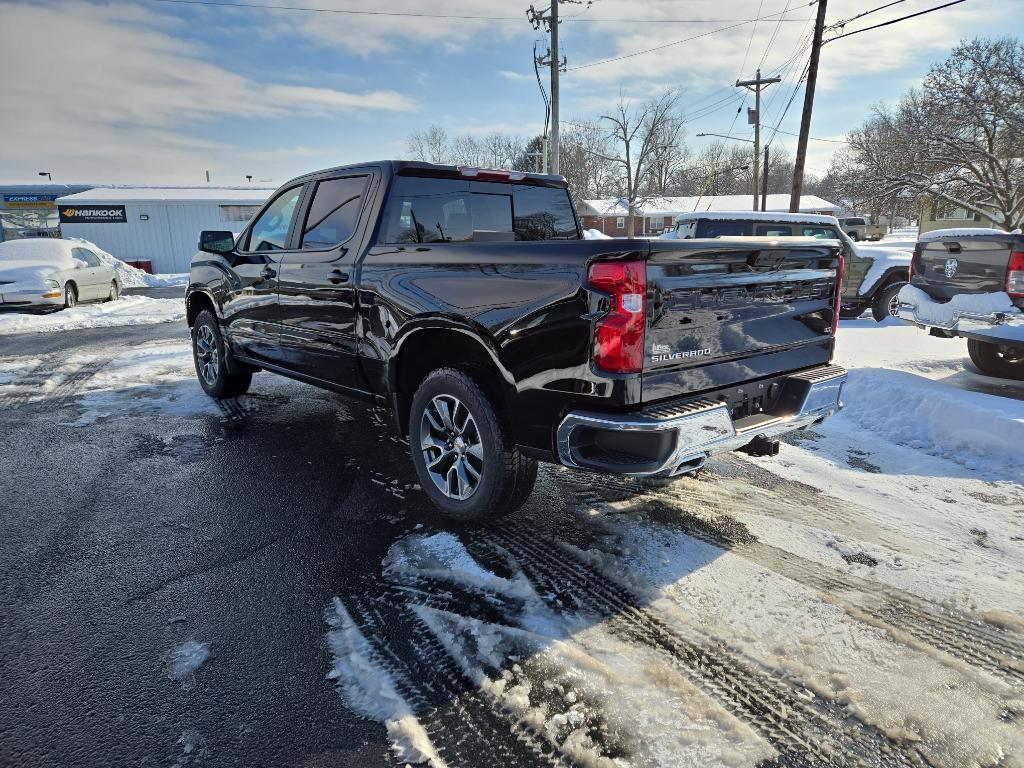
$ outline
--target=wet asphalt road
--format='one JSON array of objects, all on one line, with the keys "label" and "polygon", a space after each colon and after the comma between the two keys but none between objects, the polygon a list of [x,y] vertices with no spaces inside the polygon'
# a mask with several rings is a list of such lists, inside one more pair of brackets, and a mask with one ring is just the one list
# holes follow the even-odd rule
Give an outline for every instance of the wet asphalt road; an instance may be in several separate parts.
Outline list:
[{"label": "wet asphalt road", "polygon": [[[246,419],[229,421],[215,417],[173,418],[154,413],[105,420],[86,428],[67,425],[79,414],[74,397],[0,406],[0,505],[3,509],[0,553],[0,766],[240,765],[251,766],[370,766],[386,764],[384,728],[351,715],[326,677],[331,665],[323,613],[334,595],[356,594],[374,574],[396,531],[420,513],[358,467],[375,453],[373,468],[413,483],[404,446],[383,436],[378,415],[313,388],[260,373],[254,384],[259,411]],[[54,354],[71,349],[101,354],[115,346],[186,336],[184,323],[3,337],[0,358]],[[187,640],[211,643],[212,657],[199,668],[192,688],[167,678],[167,652]],[[144,405],[154,388],[143,386],[125,395]],[[357,415],[348,423],[336,417],[346,407]]]}]

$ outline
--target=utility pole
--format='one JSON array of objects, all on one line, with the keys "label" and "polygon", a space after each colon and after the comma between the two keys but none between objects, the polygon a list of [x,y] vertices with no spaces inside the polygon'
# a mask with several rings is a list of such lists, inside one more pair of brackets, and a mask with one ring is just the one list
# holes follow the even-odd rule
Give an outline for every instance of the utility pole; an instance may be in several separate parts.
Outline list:
[{"label": "utility pole", "polygon": [[752,122],[755,127],[754,149],[753,156],[753,210],[757,212],[758,208],[760,149],[760,114],[761,92],[767,85],[781,82],[781,78],[777,77],[771,78],[761,78],[760,69],[757,69],[755,80],[737,81],[735,86],[747,88],[755,93],[755,107],[752,114],[748,111],[748,122]]},{"label": "utility pole", "polygon": [[770,144],[765,146],[764,151],[764,161],[763,172],[761,182],[761,202],[760,209],[762,212],[766,211],[766,201],[768,185],[769,163],[769,154]]},{"label": "utility pole", "polygon": [[559,174],[560,127],[559,122],[559,74],[565,70],[566,62],[565,58],[559,58],[558,49],[558,4],[567,0],[551,0],[550,9],[538,11],[531,5],[526,13],[528,21],[538,30],[545,25],[550,33],[550,47],[547,63],[542,58],[537,64],[551,66],[551,80],[550,114],[551,124],[550,141],[551,173]]},{"label": "utility pole", "polygon": [[559,83],[560,65],[558,42],[558,8],[560,0],[551,0],[550,19],[551,79],[551,156],[552,174],[559,174],[560,137],[559,116]]},{"label": "utility pole", "polygon": [[824,31],[827,0],[818,0],[818,7],[810,57],[804,103],[793,175],[790,205],[790,212],[799,213],[807,149],[819,61]]}]

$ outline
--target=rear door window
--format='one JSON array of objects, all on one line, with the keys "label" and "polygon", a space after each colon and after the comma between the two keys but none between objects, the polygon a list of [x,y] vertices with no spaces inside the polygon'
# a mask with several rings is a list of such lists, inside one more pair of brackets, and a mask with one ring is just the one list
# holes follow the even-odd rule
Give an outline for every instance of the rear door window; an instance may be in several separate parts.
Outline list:
[{"label": "rear door window", "polygon": [[508,241],[513,240],[512,194],[472,192],[468,181],[449,179],[432,179],[412,177],[400,177],[395,180],[384,217],[384,228],[380,237],[380,242],[393,244],[422,243]]},{"label": "rear door window", "polygon": [[355,176],[325,180],[317,183],[309,210],[304,224],[301,245],[303,249],[328,249],[345,242],[351,237],[359,220],[359,215],[368,178],[367,176]]},{"label": "rear door window", "polygon": [[568,190],[563,188],[512,184],[513,196],[515,239],[521,241],[534,240],[579,239],[579,233]]},{"label": "rear door window", "polygon": [[745,236],[750,234],[750,227],[748,223],[722,220],[703,220],[698,223],[696,237],[699,238],[714,238],[726,236]]}]

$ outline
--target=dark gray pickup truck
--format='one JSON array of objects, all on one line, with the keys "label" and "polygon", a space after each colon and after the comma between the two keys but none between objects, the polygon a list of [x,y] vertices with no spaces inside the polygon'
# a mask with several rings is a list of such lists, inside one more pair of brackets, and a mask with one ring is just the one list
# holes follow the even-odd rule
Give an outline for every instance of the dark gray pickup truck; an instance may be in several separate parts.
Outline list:
[{"label": "dark gray pickup truck", "polygon": [[1024,379],[1024,236],[986,229],[942,230],[925,234],[916,246],[911,266],[911,284],[900,291],[898,314],[901,319],[925,329],[934,337],[966,337],[970,358],[983,373],[1007,378]]}]

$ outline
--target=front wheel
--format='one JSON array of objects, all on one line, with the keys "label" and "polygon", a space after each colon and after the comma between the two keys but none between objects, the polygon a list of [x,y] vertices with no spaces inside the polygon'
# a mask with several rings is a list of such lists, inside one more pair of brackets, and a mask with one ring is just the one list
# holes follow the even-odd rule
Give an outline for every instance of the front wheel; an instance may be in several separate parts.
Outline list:
[{"label": "front wheel", "polygon": [[69,309],[78,305],[78,293],[76,288],[73,284],[69,283],[65,285],[64,296],[64,308]]},{"label": "front wheel", "polygon": [[497,517],[517,509],[531,493],[537,474],[537,461],[522,455],[503,428],[488,397],[470,377],[459,371],[448,368],[435,370],[424,379],[414,396],[410,413],[409,438],[413,462],[422,487],[432,502],[445,515],[457,520],[466,521]]},{"label": "front wheel", "polygon": [[237,397],[248,391],[252,377],[252,372],[234,373],[229,372],[226,360],[227,350],[215,316],[208,310],[202,310],[196,319],[192,332],[194,362],[199,382],[207,394],[217,399]]},{"label": "front wheel", "polygon": [[899,301],[899,294],[901,289],[909,283],[902,281],[898,281],[885,286],[876,293],[872,301],[872,314],[875,321],[880,322],[890,317],[898,317]]},{"label": "front wheel", "polygon": [[1024,347],[1014,347],[972,339],[968,339],[967,346],[969,355],[972,361],[983,373],[993,376],[1018,380],[1024,380]]}]

